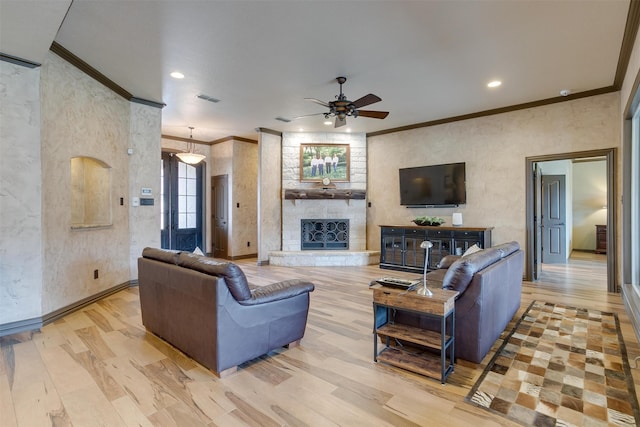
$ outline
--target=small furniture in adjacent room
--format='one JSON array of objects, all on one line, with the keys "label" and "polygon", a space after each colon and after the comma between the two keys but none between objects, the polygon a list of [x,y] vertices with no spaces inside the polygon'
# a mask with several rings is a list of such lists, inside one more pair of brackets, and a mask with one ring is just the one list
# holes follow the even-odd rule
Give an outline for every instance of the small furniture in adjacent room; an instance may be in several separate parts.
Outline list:
[{"label": "small furniture in adjacent room", "polygon": [[607,225],[596,225],[596,246],[595,253],[600,254],[606,254],[607,250]]},{"label": "small furniture in adjacent room", "polygon": [[300,280],[288,280],[259,287],[250,287],[242,270],[235,263],[223,262],[186,252],[178,252],[146,247],[138,261],[140,303],[143,323],[147,329],[222,377],[235,371],[238,365],[258,357],[280,347],[298,344],[305,332],[310,300],[309,293],[315,289],[311,282]]}]

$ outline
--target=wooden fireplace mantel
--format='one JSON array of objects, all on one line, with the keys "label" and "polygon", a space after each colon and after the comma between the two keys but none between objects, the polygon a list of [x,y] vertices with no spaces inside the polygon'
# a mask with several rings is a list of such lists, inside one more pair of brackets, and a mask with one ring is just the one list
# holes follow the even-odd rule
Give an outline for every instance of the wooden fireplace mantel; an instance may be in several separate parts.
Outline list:
[{"label": "wooden fireplace mantel", "polygon": [[308,189],[285,189],[285,193],[284,198],[288,200],[311,199],[326,199],[347,200],[351,200],[355,199],[364,200],[366,195],[366,190],[354,189],[319,188],[310,188]]}]

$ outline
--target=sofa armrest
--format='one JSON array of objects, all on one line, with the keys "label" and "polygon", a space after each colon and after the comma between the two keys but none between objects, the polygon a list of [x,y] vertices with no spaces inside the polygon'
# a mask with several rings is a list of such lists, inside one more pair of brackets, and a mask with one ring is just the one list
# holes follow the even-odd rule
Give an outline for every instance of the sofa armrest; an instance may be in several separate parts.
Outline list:
[{"label": "sofa armrest", "polygon": [[292,279],[263,286],[252,289],[251,294],[251,298],[243,301],[237,301],[242,305],[256,305],[290,298],[305,293],[311,292],[315,289],[313,283],[298,279]]}]

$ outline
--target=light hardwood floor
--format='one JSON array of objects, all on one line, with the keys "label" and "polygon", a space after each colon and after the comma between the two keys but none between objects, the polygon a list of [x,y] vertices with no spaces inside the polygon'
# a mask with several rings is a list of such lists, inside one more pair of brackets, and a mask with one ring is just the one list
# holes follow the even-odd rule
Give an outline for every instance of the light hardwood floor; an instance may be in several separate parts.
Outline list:
[{"label": "light hardwood floor", "polygon": [[[516,424],[466,403],[464,398],[493,354],[493,349],[480,365],[459,361],[446,384],[405,371],[373,362],[372,303],[368,282],[384,275],[413,278],[417,275],[380,270],[377,266],[357,267],[293,268],[255,265],[255,259],[239,262],[252,283],[260,285],[291,278],[310,278],[317,286],[312,295],[307,331],[301,346],[277,351],[241,366],[236,374],[222,380],[146,331],[141,323],[137,287],[127,289],[44,327],[40,332],[0,338],[0,426],[6,426],[248,426],[508,426]],[[618,312],[630,362],[640,354],[640,349],[619,295],[585,285],[599,273],[598,266],[571,269],[570,265],[562,270],[562,280],[524,284],[521,307],[515,321],[533,299]],[[640,374],[632,368],[636,390],[640,390]],[[558,286],[558,281],[569,285]]]},{"label": "light hardwood floor", "polygon": [[573,251],[565,264],[542,264],[541,273],[541,281],[550,285],[554,285],[558,288],[564,288],[571,287],[575,289],[590,290],[607,290],[607,273],[606,268],[607,258],[607,254],[596,254],[592,252],[580,251]]}]

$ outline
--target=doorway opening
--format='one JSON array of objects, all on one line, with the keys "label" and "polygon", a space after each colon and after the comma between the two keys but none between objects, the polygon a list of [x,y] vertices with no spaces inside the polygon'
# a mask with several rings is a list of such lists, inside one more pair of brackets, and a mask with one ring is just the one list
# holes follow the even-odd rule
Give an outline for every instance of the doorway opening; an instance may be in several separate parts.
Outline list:
[{"label": "doorway opening", "polygon": [[[620,292],[616,284],[615,257],[616,244],[615,235],[615,175],[615,158],[616,148],[608,149],[532,157],[526,159],[526,242],[525,281],[539,281],[546,258],[546,271],[562,271],[557,265],[565,262],[570,268],[585,263],[593,262],[597,271],[597,263],[601,264],[605,256],[607,292]],[[560,201],[565,200],[566,184],[561,182],[563,173],[559,173],[553,162],[563,161],[582,162],[592,159],[604,159],[606,185],[606,197],[601,193],[586,203],[593,205],[591,214],[600,217],[596,222],[604,222],[599,229],[594,226],[592,230],[573,230],[573,204],[569,203],[570,209]],[[570,257],[573,248],[584,249],[590,246],[583,241],[590,238],[596,240],[598,230],[602,233],[600,244],[606,246],[606,255],[601,255],[594,258],[580,251]],[[578,215],[576,223],[588,222]],[[544,185],[545,168],[550,172]],[[579,190],[589,192],[589,188]]]},{"label": "doorway opening", "polygon": [[161,180],[161,247],[165,249],[180,250],[193,252],[197,248],[203,251],[204,234],[203,207],[204,193],[203,188],[204,162],[192,165],[181,162],[173,153],[163,152],[162,157]]}]

